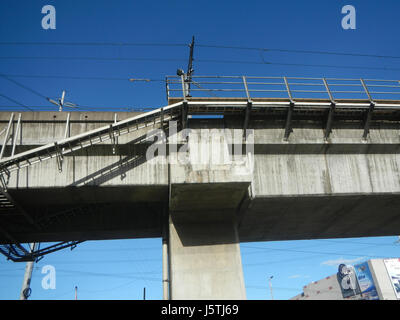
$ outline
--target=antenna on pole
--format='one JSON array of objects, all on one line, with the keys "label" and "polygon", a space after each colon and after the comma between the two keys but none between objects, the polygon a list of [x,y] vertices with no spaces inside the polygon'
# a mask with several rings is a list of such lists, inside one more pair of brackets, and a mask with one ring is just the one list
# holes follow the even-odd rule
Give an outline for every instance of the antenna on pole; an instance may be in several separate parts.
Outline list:
[{"label": "antenna on pole", "polygon": [[61,98],[58,99],[58,101],[56,101],[50,98],[47,98],[48,101],[58,106],[59,106],[59,111],[61,112],[63,108],[64,107],[68,107],[72,108],[76,107],[76,104],[68,102],[65,101],[65,96],[66,92],[64,89],[62,92]]},{"label": "antenna on pole", "polygon": [[192,81],[192,75],[194,71],[193,66],[193,60],[194,62],[193,56],[195,40],[194,41],[194,36],[192,36],[192,41],[189,45],[190,50],[188,64],[186,73],[181,69],[177,69],[177,75],[179,76],[183,76],[185,84],[185,96],[191,97],[190,96],[190,85]]}]

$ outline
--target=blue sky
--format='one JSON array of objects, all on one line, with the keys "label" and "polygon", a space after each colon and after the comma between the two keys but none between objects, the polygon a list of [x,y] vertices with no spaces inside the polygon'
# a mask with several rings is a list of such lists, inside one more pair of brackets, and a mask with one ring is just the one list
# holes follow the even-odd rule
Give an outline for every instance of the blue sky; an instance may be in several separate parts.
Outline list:
[{"label": "blue sky", "polygon": [[[400,7],[399,1],[240,1],[151,1],[38,1],[17,1],[5,0],[0,2],[0,42],[55,42],[150,43],[187,44],[195,34],[197,44],[318,51],[326,51],[397,56],[400,48],[398,40],[399,26],[397,17]],[[0,45],[0,72],[45,96],[56,98],[63,90],[67,90],[67,100],[84,106],[152,108],[166,104],[165,89],[163,82],[133,82],[109,79],[140,78],[164,79],[165,75],[174,75],[177,68],[186,68],[188,48],[184,46],[92,46]],[[66,250],[47,256],[36,265],[32,285],[32,299],[73,299],[75,284],[79,289],[79,299],[141,299],[144,286],[149,299],[161,299],[161,239],[143,239],[93,242],[83,243],[72,251]],[[274,298],[287,299],[299,293],[303,285],[336,272],[338,261],[362,261],[374,257],[398,257],[400,252],[395,237],[376,238],[293,241],[289,242],[245,243],[241,245],[248,299],[270,299],[267,276],[273,275]],[[232,75],[321,77],[399,79],[400,59],[314,54],[301,54],[273,51],[263,52],[263,60],[280,64],[224,63],[208,62],[204,60],[219,60],[261,62],[260,51],[197,47],[195,51],[195,75]],[[0,299],[18,299],[25,264],[15,264],[2,258],[0,262]],[[0,108],[15,105],[15,101],[26,106],[50,106],[41,96],[0,77],[0,93],[12,98],[14,102],[0,96]],[[57,290],[42,290],[41,285],[41,268],[47,264],[54,265],[57,271]],[[56,7],[56,30],[42,30],[41,25],[41,8],[48,3]],[[341,7],[351,3],[356,9],[356,30],[344,30],[341,26]],[[311,67],[303,64],[334,65],[343,67]],[[109,80],[76,79],[100,76]],[[70,57],[66,59],[54,59],[54,57]],[[298,66],[281,64],[302,64]]]}]

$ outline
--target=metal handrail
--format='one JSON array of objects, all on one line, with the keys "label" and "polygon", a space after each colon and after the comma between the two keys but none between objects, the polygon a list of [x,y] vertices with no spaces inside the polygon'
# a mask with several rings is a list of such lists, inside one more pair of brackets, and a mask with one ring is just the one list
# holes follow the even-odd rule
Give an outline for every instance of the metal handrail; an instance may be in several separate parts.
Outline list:
[{"label": "metal handrail", "polygon": [[[327,98],[332,101],[342,98],[338,95],[359,95],[358,99],[365,99],[374,104],[374,99],[380,98],[376,95],[384,96],[379,99],[396,100],[400,100],[400,80],[370,79],[322,78],[292,77],[277,77],[273,76],[269,77],[251,76],[192,76],[192,83],[196,84],[197,88],[191,88],[189,93],[186,89],[190,83],[182,77],[174,76],[166,76],[167,98],[171,97],[190,96],[190,91],[195,97],[199,97],[216,92],[223,92],[227,94],[238,94],[234,97],[246,98],[250,100],[252,96],[263,93],[267,95],[273,93],[283,94],[292,101],[296,99],[298,93],[307,94],[320,95],[319,98]],[[394,89],[399,89],[399,91],[393,90]]]}]

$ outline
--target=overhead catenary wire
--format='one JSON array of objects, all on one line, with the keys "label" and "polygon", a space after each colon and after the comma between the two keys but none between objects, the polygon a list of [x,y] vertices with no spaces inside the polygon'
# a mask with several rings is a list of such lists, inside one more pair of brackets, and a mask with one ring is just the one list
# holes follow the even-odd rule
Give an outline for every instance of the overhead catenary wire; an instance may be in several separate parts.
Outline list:
[{"label": "overhead catenary wire", "polygon": [[[218,59],[196,59],[196,63],[210,63],[233,64],[242,64],[265,65],[294,66],[292,67],[307,67],[330,68],[351,69],[383,71],[400,71],[400,68],[388,67],[379,67],[344,65],[318,64],[294,63],[290,63],[271,61],[228,60]],[[133,57],[129,58],[107,57],[99,57],[77,56],[73,57],[69,56],[18,56],[20,57],[12,56],[0,56],[0,60],[8,59],[9,60],[17,59],[22,60],[27,60],[31,59],[36,60],[74,60],[97,61],[115,61],[113,62],[135,61],[168,62],[181,62],[185,61],[184,59],[166,58],[153,58]]]},{"label": "overhead catenary wire", "polygon": [[66,79],[75,80],[97,80],[116,81],[120,81],[141,82],[165,82],[165,79],[138,78],[130,77],[120,77],[98,76],[80,76],[58,75],[49,75],[27,74],[5,74],[3,75],[12,78],[42,78],[59,79],[68,80]]},{"label": "overhead catenary wire", "polygon": [[342,255],[358,257],[373,258],[388,258],[384,256],[372,255],[356,254],[350,253],[330,252],[313,251],[309,251],[293,249],[287,249],[277,248],[265,247],[247,246],[248,245],[242,247],[248,248],[264,250],[281,251],[289,252],[306,253],[316,254],[327,255],[337,255],[344,256]]},{"label": "overhead catenary wire", "polygon": [[1,73],[0,72],[0,77],[1,77],[7,80],[24,89],[40,97],[41,98],[45,99],[47,102],[48,97],[29,87]]},{"label": "overhead catenary wire", "polygon": [[349,56],[360,57],[383,58],[394,59],[400,59],[400,56],[387,55],[371,54],[359,53],[339,52],[329,51],[311,50],[307,50],[285,49],[279,48],[257,47],[231,46],[218,45],[204,44],[197,44],[198,47],[210,48],[227,49],[239,50],[258,51],[269,52],[267,51],[276,52],[298,53],[301,54],[309,54],[332,55]]},{"label": "overhead catenary wire", "polygon": [[[305,50],[281,48],[259,47],[252,47],[228,45],[197,43],[196,46],[200,48],[206,48],[225,49],[236,50],[259,51],[283,52],[299,54],[335,55],[344,56],[365,57],[391,59],[400,59],[400,56],[364,53],[344,52],[340,52],[320,50]],[[190,44],[180,43],[156,43],[134,42],[48,42],[10,41],[8,42],[0,42],[0,46],[112,46],[127,47],[131,46],[140,47],[188,47]]]},{"label": "overhead catenary wire", "polygon": [[8,96],[1,93],[0,92],[0,97],[2,97],[12,102],[17,104],[19,106],[27,109],[31,111],[35,111],[33,109],[23,104]]},{"label": "overhead catenary wire", "polygon": [[20,42],[15,41],[11,42],[0,42],[0,45],[7,46],[19,46],[23,45],[34,46],[140,46],[147,47],[151,46],[162,47],[183,47],[188,46],[188,44],[178,43],[155,43],[133,42],[33,42],[25,41]]}]

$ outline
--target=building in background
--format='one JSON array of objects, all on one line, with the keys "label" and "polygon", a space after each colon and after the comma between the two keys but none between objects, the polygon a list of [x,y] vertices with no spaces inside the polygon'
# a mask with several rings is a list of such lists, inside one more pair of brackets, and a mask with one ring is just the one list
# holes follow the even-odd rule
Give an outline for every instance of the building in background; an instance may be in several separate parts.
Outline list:
[{"label": "building in background", "polygon": [[303,292],[290,300],[400,300],[400,258],[394,258],[392,259],[372,259],[354,266],[341,264],[339,266],[337,274],[332,275],[318,281],[313,282],[303,287]]}]

